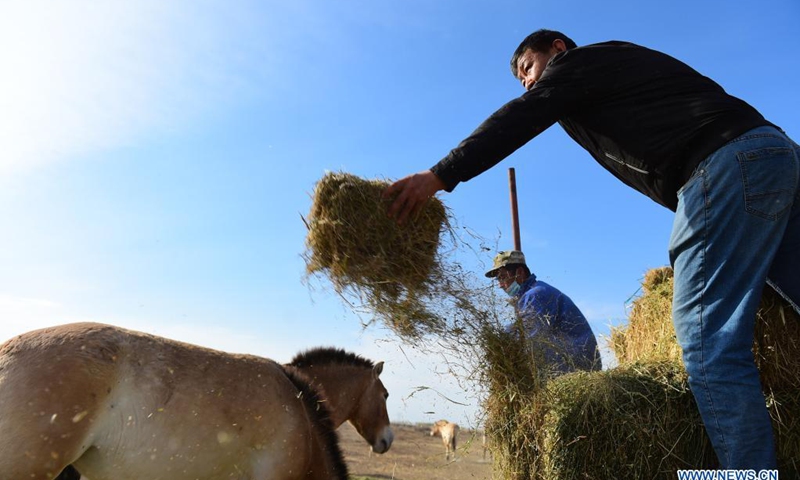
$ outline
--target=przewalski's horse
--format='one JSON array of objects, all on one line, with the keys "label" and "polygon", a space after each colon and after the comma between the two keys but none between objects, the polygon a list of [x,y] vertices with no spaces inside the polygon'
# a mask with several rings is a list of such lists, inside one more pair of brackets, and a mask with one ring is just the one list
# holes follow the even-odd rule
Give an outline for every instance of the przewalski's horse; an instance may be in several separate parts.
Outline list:
[{"label": "przewalski's horse", "polygon": [[430,434],[431,436],[440,435],[445,448],[445,454],[446,460],[450,460],[451,452],[455,460],[457,438],[459,426],[456,424],[443,419],[434,423],[431,429]]},{"label": "przewalski's horse", "polygon": [[[0,479],[52,479],[69,463],[92,480],[274,479],[279,480],[347,479],[347,469],[338,446],[334,422],[351,421],[376,452],[385,452],[393,441],[385,404],[387,392],[378,377],[383,366],[336,349],[313,351],[295,358],[296,365],[283,366],[269,359],[246,355],[235,355],[107,325],[84,323],[67,325],[26,333],[0,346]],[[325,399],[311,384],[325,385],[336,400]],[[342,409],[331,416],[328,403]],[[306,365],[303,358],[316,359]],[[357,409],[347,402],[358,401]]]}]

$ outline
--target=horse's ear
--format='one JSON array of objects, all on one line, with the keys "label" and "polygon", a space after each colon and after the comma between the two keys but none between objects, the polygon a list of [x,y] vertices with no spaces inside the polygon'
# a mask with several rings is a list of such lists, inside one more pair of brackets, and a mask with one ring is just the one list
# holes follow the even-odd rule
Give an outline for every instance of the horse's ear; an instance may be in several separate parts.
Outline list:
[{"label": "horse's ear", "polygon": [[373,371],[375,378],[378,378],[382,372],[384,363],[385,362],[381,361],[374,365],[373,370]]}]

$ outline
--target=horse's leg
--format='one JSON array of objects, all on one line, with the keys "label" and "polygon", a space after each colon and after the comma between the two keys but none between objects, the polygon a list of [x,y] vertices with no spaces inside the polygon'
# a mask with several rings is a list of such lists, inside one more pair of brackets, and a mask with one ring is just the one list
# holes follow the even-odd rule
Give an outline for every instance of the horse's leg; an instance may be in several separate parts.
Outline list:
[{"label": "horse's leg", "polygon": [[81,480],[81,475],[71,464],[63,470],[55,480]]},{"label": "horse's leg", "polygon": [[[8,411],[4,408],[17,402],[1,402],[4,413],[0,413],[0,424],[3,434],[0,443],[0,478],[13,479],[51,480],[57,478],[62,470],[79,457],[87,447],[83,445],[89,426],[87,421],[84,425],[74,425],[79,418],[80,413],[69,418],[59,419],[59,414],[44,410],[32,413],[24,406],[12,406]],[[47,408],[35,402],[27,402],[41,408]],[[71,477],[60,477],[65,480]]]},{"label": "horse's leg", "polygon": [[0,358],[0,362],[4,367],[0,380],[0,478],[40,480],[51,480],[57,477],[62,470],[80,457],[90,446],[89,439],[102,411],[102,402],[111,390],[110,371],[100,366],[88,364],[73,355],[51,358],[23,355]]},{"label": "horse's leg", "polygon": [[81,475],[65,476],[59,477],[59,473],[80,457],[88,447],[85,441],[91,425],[89,421],[81,418],[83,410],[73,415],[65,414],[66,418],[58,418],[63,416],[43,409],[32,415],[26,408],[12,408],[10,412],[16,412],[16,419],[0,418],[0,423],[3,427],[3,438],[0,442],[0,478],[16,479],[49,480],[56,478],[67,480],[73,478],[79,479]]}]

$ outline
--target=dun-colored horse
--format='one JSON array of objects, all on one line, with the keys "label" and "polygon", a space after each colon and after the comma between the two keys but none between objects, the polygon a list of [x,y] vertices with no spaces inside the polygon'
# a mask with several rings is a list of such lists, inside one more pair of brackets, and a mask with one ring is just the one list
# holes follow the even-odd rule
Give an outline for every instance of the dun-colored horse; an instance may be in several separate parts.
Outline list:
[{"label": "dun-colored horse", "polygon": [[51,480],[70,463],[92,480],[168,479],[173,480],[271,479],[280,480],[347,479],[347,469],[339,449],[335,428],[348,419],[378,454],[390,449],[393,438],[386,409],[387,392],[379,378],[384,362],[376,363],[338,349],[319,349],[300,354],[287,366],[256,356],[230,354],[102,324],[81,323],[29,332],[0,345],[0,478]]},{"label": "dun-colored horse", "polygon": [[446,460],[449,460],[452,452],[453,459],[455,459],[457,438],[459,426],[446,420],[439,420],[433,424],[430,433],[431,436],[440,435],[445,448],[445,454]]}]

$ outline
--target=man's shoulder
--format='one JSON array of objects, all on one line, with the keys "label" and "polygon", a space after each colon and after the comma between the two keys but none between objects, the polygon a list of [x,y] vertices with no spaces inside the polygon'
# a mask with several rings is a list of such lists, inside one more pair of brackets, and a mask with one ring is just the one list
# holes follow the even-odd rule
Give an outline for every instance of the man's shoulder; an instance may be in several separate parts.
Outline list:
[{"label": "man's shoulder", "polygon": [[554,59],[560,56],[563,61],[580,61],[584,62],[592,59],[597,62],[612,61],[617,57],[625,58],[656,55],[659,56],[665,55],[661,52],[632,42],[615,40],[601,42],[588,44],[576,47],[556,55]]},{"label": "man's shoulder", "polygon": [[536,280],[535,284],[525,293],[529,300],[535,302],[545,302],[549,303],[556,302],[563,302],[568,305],[573,303],[569,296],[568,296],[556,287],[540,280]]},{"label": "man's shoulder", "polygon": [[[562,79],[566,77],[574,81],[594,84],[598,82],[600,78],[610,78],[612,71],[619,75],[628,75],[633,74],[641,68],[641,63],[660,65],[675,59],[661,52],[627,41],[612,40],[598,43],[594,43],[576,47],[557,54],[551,59],[546,71],[547,75]],[[599,77],[594,75],[594,71],[598,72]]]},{"label": "man's shoulder", "polygon": [[563,295],[558,289],[547,283],[539,280],[536,280],[534,284],[523,293],[522,297],[523,303],[531,303],[535,304],[550,303],[555,299]]},{"label": "man's shoulder", "polygon": [[632,42],[627,41],[615,40],[610,40],[608,41],[600,42],[579,46],[574,50],[597,48],[625,48],[644,49],[648,48]]},{"label": "man's shoulder", "polygon": [[562,293],[557,288],[543,281],[537,279],[531,288],[531,290],[540,293]]}]

